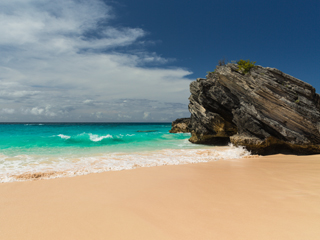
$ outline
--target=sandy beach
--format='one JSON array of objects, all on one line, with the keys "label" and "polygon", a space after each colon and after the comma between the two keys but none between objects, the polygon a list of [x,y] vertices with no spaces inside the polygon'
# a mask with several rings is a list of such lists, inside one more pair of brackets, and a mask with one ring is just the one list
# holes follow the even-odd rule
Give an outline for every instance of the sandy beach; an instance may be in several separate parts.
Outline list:
[{"label": "sandy beach", "polygon": [[17,239],[31,240],[42,239],[159,239],[191,239],[233,239],[278,239],[320,239],[320,155],[305,156],[273,155],[264,157],[249,158],[173,166],[164,166],[95,174],[70,178],[7,183],[0,184],[0,239],[6,240]]}]

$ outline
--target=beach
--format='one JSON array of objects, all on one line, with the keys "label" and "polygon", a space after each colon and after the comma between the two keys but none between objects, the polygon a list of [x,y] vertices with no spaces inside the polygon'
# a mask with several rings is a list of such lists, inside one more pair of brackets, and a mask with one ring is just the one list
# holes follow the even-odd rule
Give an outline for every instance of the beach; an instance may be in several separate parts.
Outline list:
[{"label": "beach", "polygon": [[96,173],[81,176],[19,182],[0,183],[0,239],[10,240],[15,239],[33,240],[40,239],[182,239],[261,239],[320,239],[320,155],[301,156],[279,155],[223,160],[201,163],[151,167],[143,167],[131,170]]},{"label": "beach", "polygon": [[53,178],[77,176],[108,171],[116,171],[155,166],[185,164],[239,158],[252,154],[242,147],[237,147],[230,145],[221,147],[195,144],[189,143],[190,133],[179,133],[175,134],[169,133],[172,123],[35,123],[9,123],[0,125],[0,183],[7,182],[30,180],[32,178]]}]

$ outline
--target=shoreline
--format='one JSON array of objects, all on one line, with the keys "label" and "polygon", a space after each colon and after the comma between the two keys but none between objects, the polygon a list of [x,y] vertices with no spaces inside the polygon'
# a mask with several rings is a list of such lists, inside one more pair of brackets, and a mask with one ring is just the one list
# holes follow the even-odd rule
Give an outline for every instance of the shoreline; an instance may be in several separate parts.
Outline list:
[{"label": "shoreline", "polygon": [[0,239],[105,239],[305,239],[317,239],[320,235],[318,225],[320,217],[320,155],[299,156],[278,154],[254,158],[245,158],[201,163],[138,168],[128,171],[111,171],[67,178],[58,178],[46,180],[0,183]]},{"label": "shoreline", "polygon": [[[217,146],[197,148],[165,149],[158,149],[145,151],[111,152],[103,153],[99,152],[83,155],[83,154],[68,156],[33,155],[19,155],[15,157],[10,157],[0,160],[0,183],[20,181],[30,181],[41,179],[48,179],[70,177],[78,176],[96,173],[134,169],[142,167],[149,167],[167,165],[176,165],[223,160],[235,158],[239,158],[252,156],[249,152],[242,147],[235,147],[231,146]],[[35,164],[33,161],[40,164]]]}]

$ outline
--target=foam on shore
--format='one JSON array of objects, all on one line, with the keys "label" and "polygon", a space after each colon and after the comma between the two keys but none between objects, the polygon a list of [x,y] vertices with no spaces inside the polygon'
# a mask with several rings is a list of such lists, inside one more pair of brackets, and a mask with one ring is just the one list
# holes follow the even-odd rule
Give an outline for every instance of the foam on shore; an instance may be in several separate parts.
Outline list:
[{"label": "foam on shore", "polygon": [[241,147],[235,147],[231,145],[227,147],[213,147],[205,149],[166,149],[162,150],[125,153],[99,153],[83,156],[78,156],[74,155],[68,156],[59,156],[21,155],[11,157],[4,155],[0,155],[0,182],[4,182],[23,181],[37,179],[47,179],[61,177],[68,177],[108,171],[116,171],[134,169],[140,167],[150,167],[166,165],[174,165],[214,161],[220,160],[235,159],[250,156],[250,152]]}]

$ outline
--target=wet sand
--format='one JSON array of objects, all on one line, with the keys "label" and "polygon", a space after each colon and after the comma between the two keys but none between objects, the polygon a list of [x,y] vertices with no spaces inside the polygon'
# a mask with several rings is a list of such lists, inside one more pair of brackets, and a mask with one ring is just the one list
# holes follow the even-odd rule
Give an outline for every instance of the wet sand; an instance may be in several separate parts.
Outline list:
[{"label": "wet sand", "polygon": [[76,177],[0,184],[0,239],[8,240],[15,239],[31,240],[44,239],[78,239],[138,239],[163,240],[178,239],[189,240],[200,239],[233,239],[257,239],[261,240],[280,239],[320,239],[320,155],[306,156],[295,156],[273,155],[272,156],[234,160],[224,160],[206,163],[145,168],[115,172],[108,172]]}]

